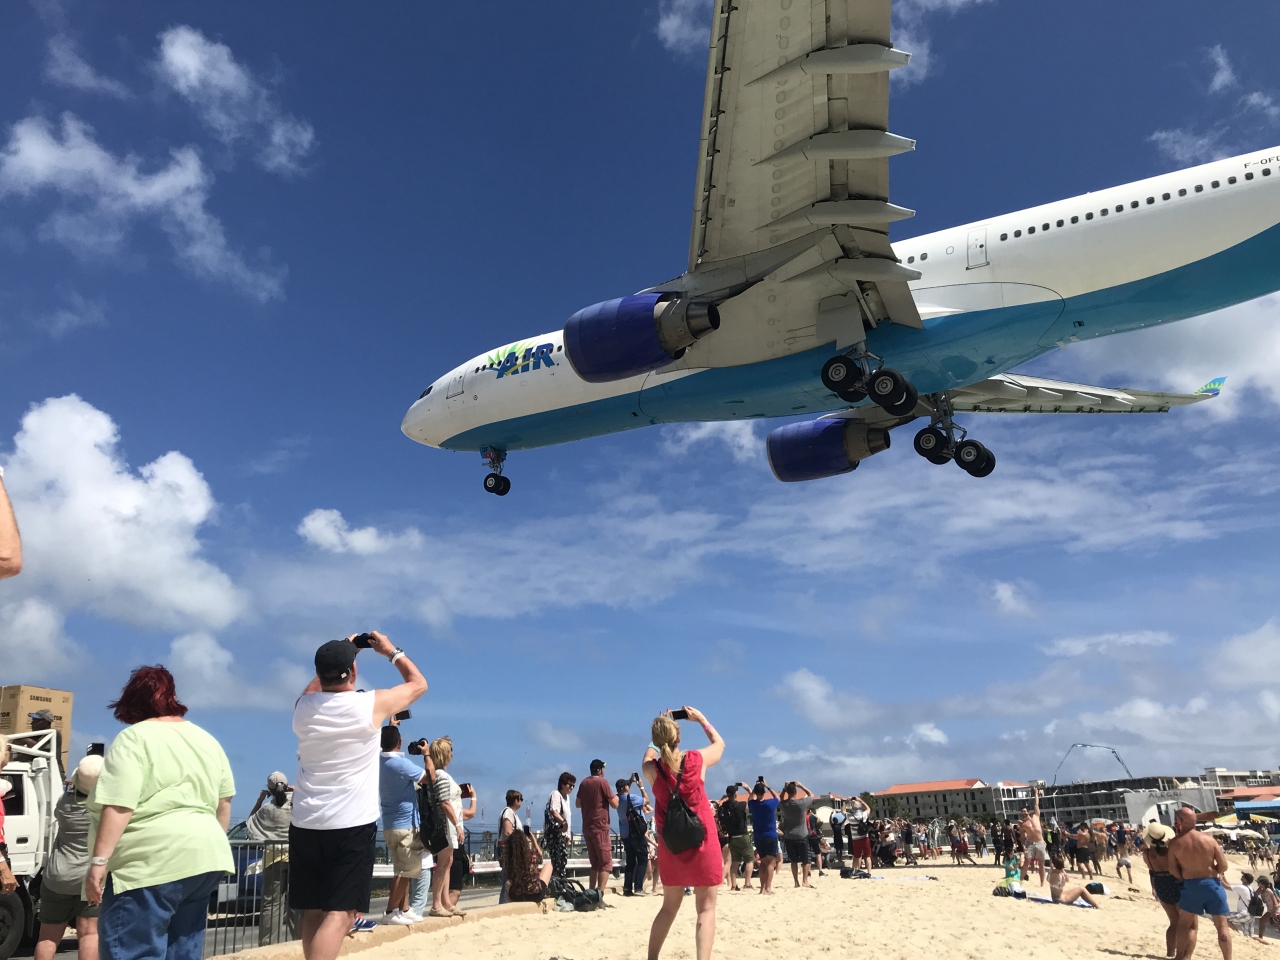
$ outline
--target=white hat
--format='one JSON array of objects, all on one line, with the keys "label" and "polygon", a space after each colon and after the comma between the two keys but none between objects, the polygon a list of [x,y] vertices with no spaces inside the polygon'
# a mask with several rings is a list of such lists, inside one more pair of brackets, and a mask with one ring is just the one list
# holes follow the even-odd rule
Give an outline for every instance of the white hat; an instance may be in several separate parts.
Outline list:
[{"label": "white hat", "polygon": [[90,755],[81,759],[73,774],[73,784],[76,791],[82,794],[89,794],[97,783],[104,761],[103,757],[98,755]]}]

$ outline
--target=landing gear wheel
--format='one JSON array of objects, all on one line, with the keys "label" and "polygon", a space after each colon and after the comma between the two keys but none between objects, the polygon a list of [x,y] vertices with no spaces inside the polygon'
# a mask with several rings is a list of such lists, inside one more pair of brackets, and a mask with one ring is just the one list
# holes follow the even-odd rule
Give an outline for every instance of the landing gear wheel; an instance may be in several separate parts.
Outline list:
[{"label": "landing gear wheel", "polygon": [[944,432],[936,427],[928,427],[918,432],[914,440],[915,451],[921,456],[934,462],[947,451],[948,441]]},{"label": "landing gear wheel", "polygon": [[512,484],[509,478],[503,476],[501,479],[501,488],[496,492],[498,496],[505,496],[510,492]]},{"label": "landing gear wheel", "polygon": [[483,484],[485,491],[500,496],[504,496],[510,491],[511,483],[509,479],[497,473],[490,473],[484,479]]},{"label": "landing gear wheel", "polygon": [[854,404],[858,403],[865,399],[867,395],[865,391],[855,388],[838,391],[837,396],[843,401],[847,403]]},{"label": "landing gear wheel", "polygon": [[825,387],[838,395],[855,387],[860,379],[861,371],[856,363],[848,357],[841,355],[829,359],[823,366],[821,373],[821,379]]},{"label": "landing gear wheel", "polygon": [[994,471],[996,464],[996,456],[988,450],[987,460],[982,465],[969,471],[971,476],[980,478],[988,476]]},{"label": "landing gear wheel", "polygon": [[994,460],[989,450],[979,442],[972,440],[965,440],[956,445],[954,456],[957,465],[972,475],[976,475],[975,471],[986,465],[989,459]]},{"label": "landing gear wheel", "polygon": [[908,385],[904,377],[896,371],[888,368],[882,368],[871,377],[868,386],[868,394],[875,403],[883,407],[902,398]]},{"label": "landing gear wheel", "polygon": [[907,416],[915,410],[919,400],[918,393],[910,383],[906,383],[903,392],[891,403],[880,403],[882,409],[894,416]]}]

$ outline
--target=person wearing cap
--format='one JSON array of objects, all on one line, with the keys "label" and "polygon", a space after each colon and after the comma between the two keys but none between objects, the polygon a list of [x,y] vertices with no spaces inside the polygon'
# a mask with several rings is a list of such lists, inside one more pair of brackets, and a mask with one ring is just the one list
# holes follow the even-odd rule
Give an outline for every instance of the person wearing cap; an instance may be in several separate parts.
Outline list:
[{"label": "person wearing cap", "polygon": [[79,763],[72,777],[72,790],[63,794],[54,807],[57,835],[42,875],[39,909],[40,930],[34,952],[34,960],[52,960],[68,925],[76,927],[78,960],[98,960],[98,906],[89,904],[83,897],[83,885],[90,863],[88,840],[92,822],[86,802],[98,780],[104,761],[102,756],[86,756]]},{"label": "person wearing cap", "polygon": [[[54,731],[53,744],[53,755],[57,762],[60,773],[62,772],[61,735],[54,727],[57,718],[51,710],[44,708],[27,714],[30,724],[30,731],[35,734],[50,730]],[[16,745],[27,747],[34,746],[36,742],[36,737],[18,737],[13,740]]]},{"label": "person wearing cap", "polygon": [[262,790],[245,825],[249,838],[264,845],[262,879],[263,902],[259,914],[259,945],[264,946],[285,940],[296,940],[300,916],[298,911],[288,909],[287,900],[289,861],[288,854],[289,829],[292,818],[292,789],[284,772],[274,772],[268,776],[266,789]]},{"label": "person wearing cap", "polygon": [[[291,867],[290,908],[305,911],[300,933],[306,960],[334,960],[358,914],[369,911],[378,819],[380,814],[379,769],[382,724],[395,714],[407,709],[427,691],[427,681],[407,656],[381,633],[370,632],[323,644],[315,654],[316,675],[296,703],[292,727],[299,741],[289,853]],[[403,681],[390,689],[357,691],[357,652],[366,646],[391,661]]]},{"label": "person wearing cap", "polygon": [[12,505],[3,480],[4,472],[0,467],[0,579],[17,576],[22,571],[22,547],[20,535]]},{"label": "person wearing cap", "polygon": [[610,826],[610,810],[618,808],[619,800],[603,773],[606,765],[603,760],[595,759],[590,763],[590,776],[584,779],[579,786],[574,806],[582,810],[582,830],[590,867],[590,888],[600,889],[602,896],[613,865]]}]

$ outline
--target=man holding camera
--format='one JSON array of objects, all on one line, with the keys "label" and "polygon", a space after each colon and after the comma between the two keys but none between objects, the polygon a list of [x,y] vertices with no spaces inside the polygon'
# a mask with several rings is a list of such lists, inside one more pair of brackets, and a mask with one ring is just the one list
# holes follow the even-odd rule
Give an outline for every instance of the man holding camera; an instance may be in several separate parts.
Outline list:
[{"label": "man holding camera", "polygon": [[[419,922],[424,918],[409,909],[409,881],[421,877],[423,845],[417,830],[419,805],[417,791],[419,785],[427,785],[435,779],[435,771],[428,756],[425,771],[400,753],[402,740],[398,724],[402,714],[392,718],[390,724],[381,729],[381,754],[379,762],[379,788],[384,837],[393,871],[393,877],[388,898],[387,912],[383,923],[404,925]],[[410,753],[422,755],[425,740],[410,745]]]},{"label": "man holding camera", "polygon": [[[316,675],[296,703],[292,727],[299,739],[299,762],[289,837],[291,870],[290,907],[305,911],[301,931],[305,960],[335,960],[357,913],[369,910],[378,816],[381,811],[379,791],[380,730],[385,720],[404,710],[427,691],[427,683],[416,666],[381,633],[370,632],[323,644],[315,654]],[[365,647],[385,657],[398,669],[403,682],[387,690],[356,691],[356,655]]]},{"label": "man holding camera", "polygon": [[590,887],[601,891],[602,896],[613,866],[610,827],[610,809],[617,809],[620,801],[604,776],[605,762],[596,758],[590,765],[591,775],[580,783],[574,805],[582,811],[582,831],[587,851],[590,870]]},{"label": "man holding camera", "polygon": [[[618,779],[615,784],[618,794],[617,814],[619,835],[624,846],[625,860],[623,879],[623,896],[646,896],[643,887],[648,861],[648,850],[646,816],[652,810],[639,773],[633,773],[629,780]],[[634,784],[640,789],[640,799],[631,791]]]}]

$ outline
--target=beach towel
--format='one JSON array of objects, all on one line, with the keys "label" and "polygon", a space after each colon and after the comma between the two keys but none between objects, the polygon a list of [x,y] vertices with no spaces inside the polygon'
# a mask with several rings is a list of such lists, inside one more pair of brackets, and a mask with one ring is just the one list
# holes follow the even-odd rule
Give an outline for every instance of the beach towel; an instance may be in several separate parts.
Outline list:
[{"label": "beach towel", "polygon": [[1037,896],[1032,896],[1025,898],[1034,902],[1055,905],[1061,905],[1078,907],[1088,909],[1095,909],[1081,899],[1077,899],[1074,903],[1067,904],[1051,900],[1053,899]]}]

